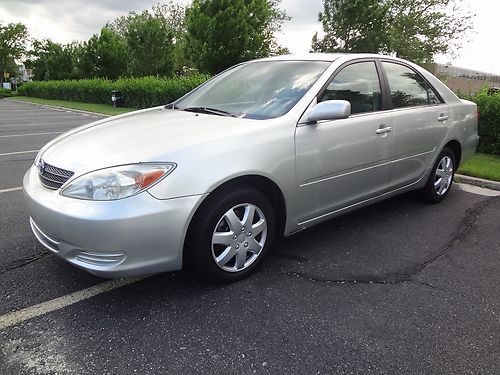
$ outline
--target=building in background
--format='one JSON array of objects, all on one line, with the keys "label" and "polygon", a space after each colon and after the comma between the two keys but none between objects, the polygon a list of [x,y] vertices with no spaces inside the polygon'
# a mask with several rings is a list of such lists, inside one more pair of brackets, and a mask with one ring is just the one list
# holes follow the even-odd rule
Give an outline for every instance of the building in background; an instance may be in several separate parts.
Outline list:
[{"label": "building in background", "polygon": [[475,70],[457,67],[450,64],[444,64],[434,63],[429,66],[429,71],[443,81],[449,88],[455,92],[459,91],[463,93],[475,93],[485,86],[489,86],[491,88],[500,88],[500,75],[496,75]]}]

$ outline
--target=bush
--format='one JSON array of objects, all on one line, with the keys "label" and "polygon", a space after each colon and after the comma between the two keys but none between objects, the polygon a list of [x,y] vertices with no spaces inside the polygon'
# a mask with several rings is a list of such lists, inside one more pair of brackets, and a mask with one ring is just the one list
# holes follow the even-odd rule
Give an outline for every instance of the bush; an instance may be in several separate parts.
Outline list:
[{"label": "bush", "polygon": [[111,104],[111,90],[120,90],[124,98],[124,106],[132,108],[146,108],[169,103],[179,98],[209,78],[205,75],[193,75],[191,76],[163,79],[155,77],[131,78],[121,78],[115,81],[101,78],[75,80],[41,81],[29,82],[22,85],[18,91],[19,95],[50,99],[54,99],[103,104]]},{"label": "bush", "polygon": [[497,92],[484,88],[473,96],[469,96],[464,98],[475,102],[478,106],[480,115],[479,120],[479,141],[478,152],[500,155],[500,92]]},{"label": "bush", "polygon": [[8,89],[0,88],[0,99],[6,97],[14,96],[15,93]]}]

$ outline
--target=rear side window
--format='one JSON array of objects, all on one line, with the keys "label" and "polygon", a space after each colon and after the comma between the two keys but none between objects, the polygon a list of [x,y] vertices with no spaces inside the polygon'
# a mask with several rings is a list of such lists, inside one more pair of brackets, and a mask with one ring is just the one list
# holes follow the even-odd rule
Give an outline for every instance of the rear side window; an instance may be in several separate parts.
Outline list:
[{"label": "rear side window", "polygon": [[318,102],[329,100],[348,100],[351,104],[351,114],[377,111],[381,109],[381,90],[377,70],[374,62],[362,62],[350,65],[341,70],[318,99]]},{"label": "rear side window", "polygon": [[440,100],[432,89],[420,75],[411,69],[399,64],[386,62],[382,62],[389,84],[393,108],[398,108],[416,106],[420,106],[436,104],[440,104]]}]

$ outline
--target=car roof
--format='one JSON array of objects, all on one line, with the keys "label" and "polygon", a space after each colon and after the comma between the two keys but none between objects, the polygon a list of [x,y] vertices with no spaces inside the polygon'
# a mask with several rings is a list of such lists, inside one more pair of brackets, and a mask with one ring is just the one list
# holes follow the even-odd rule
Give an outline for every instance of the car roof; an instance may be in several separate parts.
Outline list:
[{"label": "car roof", "polygon": [[290,60],[294,60],[315,61],[325,61],[332,62],[336,60],[341,57],[348,58],[394,58],[386,55],[373,54],[361,53],[309,53],[307,54],[292,54],[275,56],[261,59],[256,61]]}]

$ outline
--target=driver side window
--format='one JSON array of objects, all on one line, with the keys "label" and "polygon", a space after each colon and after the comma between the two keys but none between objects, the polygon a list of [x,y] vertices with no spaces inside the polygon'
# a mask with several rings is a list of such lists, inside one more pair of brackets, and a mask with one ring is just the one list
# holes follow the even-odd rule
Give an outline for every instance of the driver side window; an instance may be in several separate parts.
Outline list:
[{"label": "driver side window", "polygon": [[351,114],[379,111],[382,107],[382,98],[380,84],[376,67],[374,62],[361,62],[347,66],[339,72],[318,99],[318,103],[327,100],[348,100],[351,104]]}]

